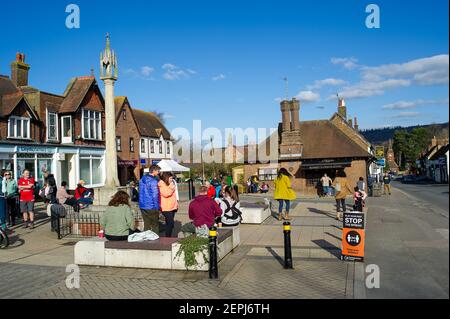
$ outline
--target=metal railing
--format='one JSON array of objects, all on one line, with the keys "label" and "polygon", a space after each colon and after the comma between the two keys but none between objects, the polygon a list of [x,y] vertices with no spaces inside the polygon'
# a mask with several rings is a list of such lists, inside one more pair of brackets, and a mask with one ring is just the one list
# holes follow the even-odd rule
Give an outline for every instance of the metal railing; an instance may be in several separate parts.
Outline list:
[{"label": "metal railing", "polygon": [[[73,238],[86,238],[98,236],[100,229],[100,215],[104,213],[100,211],[85,211],[75,212],[72,206],[64,205],[58,205],[51,213],[51,224],[52,230],[56,232],[59,240],[66,237]],[[143,220],[139,211],[133,210],[136,226],[136,227],[143,230]]]}]

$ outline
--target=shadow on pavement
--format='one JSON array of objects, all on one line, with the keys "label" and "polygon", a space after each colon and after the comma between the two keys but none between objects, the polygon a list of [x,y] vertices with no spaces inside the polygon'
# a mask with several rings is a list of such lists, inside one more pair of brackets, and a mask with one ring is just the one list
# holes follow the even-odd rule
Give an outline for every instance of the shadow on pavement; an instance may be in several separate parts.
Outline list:
[{"label": "shadow on pavement", "polygon": [[319,239],[321,240],[312,240],[312,242],[319,246],[321,248],[329,252],[338,259],[340,260],[341,256],[341,249],[335,246],[329,242],[323,239]]},{"label": "shadow on pavement", "polygon": [[275,252],[272,248],[273,247],[267,246],[265,247],[272,255],[280,264],[280,265],[284,267],[284,259]]}]

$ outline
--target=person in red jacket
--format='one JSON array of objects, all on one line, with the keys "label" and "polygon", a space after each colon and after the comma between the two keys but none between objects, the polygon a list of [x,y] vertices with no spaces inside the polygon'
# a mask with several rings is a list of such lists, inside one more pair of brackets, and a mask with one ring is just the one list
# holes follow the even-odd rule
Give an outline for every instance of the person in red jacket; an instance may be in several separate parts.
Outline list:
[{"label": "person in red jacket", "polygon": [[218,204],[212,199],[208,195],[208,186],[201,186],[200,188],[199,195],[190,203],[189,208],[189,217],[193,222],[194,227],[201,227],[202,225],[206,225],[209,228],[214,225],[216,218],[222,216],[222,211]]},{"label": "person in red jacket", "polygon": [[205,184],[205,186],[207,189],[207,196],[212,199],[215,199],[216,195],[216,189],[208,180]]}]

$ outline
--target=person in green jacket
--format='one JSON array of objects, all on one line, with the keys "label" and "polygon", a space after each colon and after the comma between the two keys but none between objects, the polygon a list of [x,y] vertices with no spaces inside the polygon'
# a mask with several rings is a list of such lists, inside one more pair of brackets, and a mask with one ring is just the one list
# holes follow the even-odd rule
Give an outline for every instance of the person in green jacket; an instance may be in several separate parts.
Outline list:
[{"label": "person in green jacket", "polygon": [[100,225],[105,234],[106,239],[113,241],[126,241],[129,235],[135,232],[136,228],[135,221],[132,210],[129,203],[130,199],[129,195],[123,191],[118,191],[113,197],[109,203],[108,207],[103,215],[100,216]]},{"label": "person in green jacket", "polygon": [[283,203],[287,204],[286,205],[285,214],[285,220],[290,220],[289,215],[291,201],[296,200],[296,195],[294,191],[291,186],[291,182],[290,179],[291,175],[289,173],[285,168],[281,168],[275,181],[274,182],[275,189],[274,192],[274,199],[279,201],[279,213],[278,218],[281,222],[283,216],[282,211],[283,213]]}]

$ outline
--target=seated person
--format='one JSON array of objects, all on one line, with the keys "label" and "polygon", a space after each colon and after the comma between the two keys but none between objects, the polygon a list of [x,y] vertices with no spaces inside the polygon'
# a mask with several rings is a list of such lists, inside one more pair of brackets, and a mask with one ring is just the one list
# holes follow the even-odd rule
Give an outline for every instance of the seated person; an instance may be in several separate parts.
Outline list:
[{"label": "seated person", "polygon": [[67,188],[67,182],[63,181],[60,188],[58,188],[56,196],[58,203],[62,205],[67,205],[71,206],[75,208],[78,206],[77,199],[75,199],[73,195],[69,195],[66,188]]},{"label": "seated person", "polygon": [[132,234],[136,231],[135,219],[134,219],[132,210],[129,203],[130,199],[129,195],[123,191],[118,191],[113,197],[109,203],[105,213],[100,216],[100,225],[105,234],[106,239],[113,241],[124,241],[128,240],[128,236]]},{"label": "seated person", "polygon": [[199,234],[202,233],[205,237],[205,232],[200,230],[210,229],[215,223],[215,218],[222,216],[222,211],[218,204],[212,199],[208,195],[208,187],[203,184],[200,188],[199,195],[190,203],[189,208],[189,217],[192,221],[192,222],[182,226],[182,232],[187,233],[195,233]]},{"label": "seated person", "polygon": [[267,185],[264,181],[260,187],[260,192],[263,194],[268,193],[269,189],[268,183]]},{"label": "seated person", "polygon": [[92,204],[93,204],[93,202],[92,191],[84,187],[85,183],[85,181],[84,180],[80,180],[75,191],[75,196],[74,196],[80,206],[80,208],[85,208]]}]

